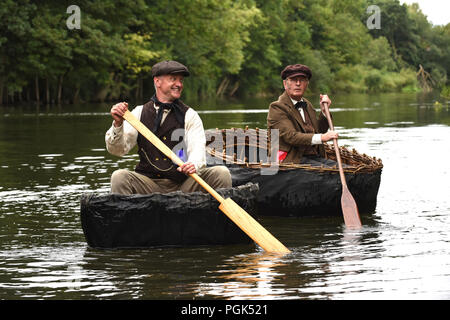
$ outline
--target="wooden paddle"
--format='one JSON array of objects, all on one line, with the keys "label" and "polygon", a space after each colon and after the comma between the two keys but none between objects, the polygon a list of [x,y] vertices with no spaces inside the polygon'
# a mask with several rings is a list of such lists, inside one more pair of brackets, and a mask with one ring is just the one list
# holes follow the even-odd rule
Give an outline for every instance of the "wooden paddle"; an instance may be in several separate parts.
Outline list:
[{"label": "wooden paddle", "polygon": [[[207,184],[198,174],[194,173],[189,175],[212,195],[220,204],[219,209],[224,213],[242,230],[252,239],[265,250],[269,252],[286,253],[291,252],[284,245],[273,236],[251,216],[230,198],[225,199]],[[123,117],[126,120],[139,132],[164,154],[180,167],[184,164],[182,160],[174,154],[172,150],[168,147],[131,113],[127,110]]]},{"label": "wooden paddle", "polygon": [[[358,229],[362,226],[357,205],[353,197],[348,188],[345,177],[342,165],[342,161],[340,155],[337,139],[333,139],[334,147],[338,164],[342,189],[341,205],[345,223],[348,228]],[[328,104],[324,103],[325,107],[325,111],[329,126],[332,131],[334,131],[334,127],[332,122]]]}]

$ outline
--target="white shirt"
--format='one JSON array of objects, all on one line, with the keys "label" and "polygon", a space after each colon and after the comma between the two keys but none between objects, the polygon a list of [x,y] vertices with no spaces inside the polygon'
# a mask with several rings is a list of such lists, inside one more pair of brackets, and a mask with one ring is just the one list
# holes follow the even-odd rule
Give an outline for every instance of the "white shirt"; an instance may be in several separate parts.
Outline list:
[{"label": "white shirt", "polygon": [[[187,161],[193,163],[197,171],[206,166],[206,157],[205,153],[206,139],[202,121],[197,112],[190,107],[185,114],[185,123],[184,127],[185,131],[184,141],[186,145]],[[113,123],[110,129],[106,132],[105,137],[106,147],[109,153],[120,157],[126,154],[137,145],[138,131],[126,121],[124,121],[121,127],[115,127]],[[136,118],[140,119],[143,107],[142,105],[136,107],[131,111]],[[164,110],[164,111],[161,123],[163,123],[170,110]],[[160,108],[155,105],[155,109],[157,110]]]},{"label": "white shirt", "polygon": [[[314,134],[312,138],[311,145],[315,145],[322,144],[321,136],[323,135],[319,134]],[[303,108],[298,108],[298,110],[304,122],[305,120],[306,122],[304,112]],[[291,100],[294,106],[298,101],[295,100],[291,98]],[[304,101],[303,98],[299,101]]]}]

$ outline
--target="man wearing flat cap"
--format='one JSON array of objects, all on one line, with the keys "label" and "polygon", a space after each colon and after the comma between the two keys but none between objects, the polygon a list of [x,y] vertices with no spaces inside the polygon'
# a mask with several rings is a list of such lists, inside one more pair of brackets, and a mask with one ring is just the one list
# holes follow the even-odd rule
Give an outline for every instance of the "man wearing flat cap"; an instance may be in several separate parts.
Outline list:
[{"label": "man wearing flat cap", "polygon": [[105,139],[108,152],[117,156],[122,156],[126,154],[138,144],[139,162],[134,171],[122,169],[114,171],[111,177],[111,192],[119,194],[148,194],[156,192],[166,193],[178,190],[185,192],[204,191],[189,174],[198,173],[212,188],[231,188],[231,176],[229,170],[224,166],[206,167],[205,148],[206,140],[202,122],[197,112],[185,104],[179,99],[182,93],[184,77],[190,76],[188,68],[177,61],[162,61],[152,66],[152,73],[156,93],[146,104],[135,107],[131,112],[164,143],[184,160],[184,165],[178,167],[127,122],[123,120],[123,116],[128,107],[126,102],[115,104],[110,110],[113,120],[111,128],[106,132]]},{"label": "man wearing flat cap", "polygon": [[310,68],[301,64],[287,65],[281,73],[281,76],[285,90],[278,100],[270,104],[267,120],[268,129],[279,129],[279,144],[278,161],[285,163],[307,163],[313,165],[331,165],[335,164],[333,161],[325,159],[325,152],[322,143],[338,137],[337,133],[333,131],[328,131],[329,127],[325,114],[324,103],[332,104],[327,95],[320,95],[320,105],[322,111],[318,118],[315,110],[310,102],[303,97],[312,76]]}]

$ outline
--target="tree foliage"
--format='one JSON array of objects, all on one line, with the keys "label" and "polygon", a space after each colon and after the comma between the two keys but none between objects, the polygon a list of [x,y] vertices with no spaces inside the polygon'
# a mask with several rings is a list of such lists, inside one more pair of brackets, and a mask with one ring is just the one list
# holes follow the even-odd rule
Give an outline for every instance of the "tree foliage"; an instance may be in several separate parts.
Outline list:
[{"label": "tree foliage", "polygon": [[[402,90],[419,90],[415,73],[421,67],[432,75],[434,86],[439,88],[448,86],[450,67],[450,26],[432,26],[417,4],[401,5],[398,0],[193,0],[77,1],[81,14],[81,29],[69,29],[66,24],[70,14],[66,11],[71,2],[65,1],[3,0],[0,9],[0,104],[26,100],[43,101],[47,103],[128,99],[146,100],[154,93],[150,66],[164,59],[175,59],[187,65],[193,75],[186,80],[185,93],[187,97],[275,95],[282,89],[280,73],[285,65],[299,63],[309,65],[313,71],[310,87],[313,91],[331,92],[344,91],[375,92]],[[366,11],[371,4],[379,6],[381,14],[381,29],[369,29],[366,24],[369,15]]]}]

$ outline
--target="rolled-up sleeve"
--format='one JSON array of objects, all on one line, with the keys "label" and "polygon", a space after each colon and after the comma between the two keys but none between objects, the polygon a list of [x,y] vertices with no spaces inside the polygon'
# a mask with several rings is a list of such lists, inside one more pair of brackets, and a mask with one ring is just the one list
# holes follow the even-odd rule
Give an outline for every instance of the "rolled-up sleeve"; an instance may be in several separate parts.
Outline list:
[{"label": "rolled-up sleeve", "polygon": [[186,144],[187,150],[187,162],[193,163],[197,171],[205,167],[206,165],[206,139],[203,124],[201,119],[197,112],[191,108],[189,108],[185,115],[185,135],[184,139]]},{"label": "rolled-up sleeve", "polygon": [[[120,157],[126,155],[130,150],[134,148],[137,143],[138,131],[133,127],[125,120],[120,128],[112,125],[105,135],[106,148],[109,153]],[[141,115],[142,110],[142,106],[138,106],[132,110],[133,115],[139,120]]]}]

